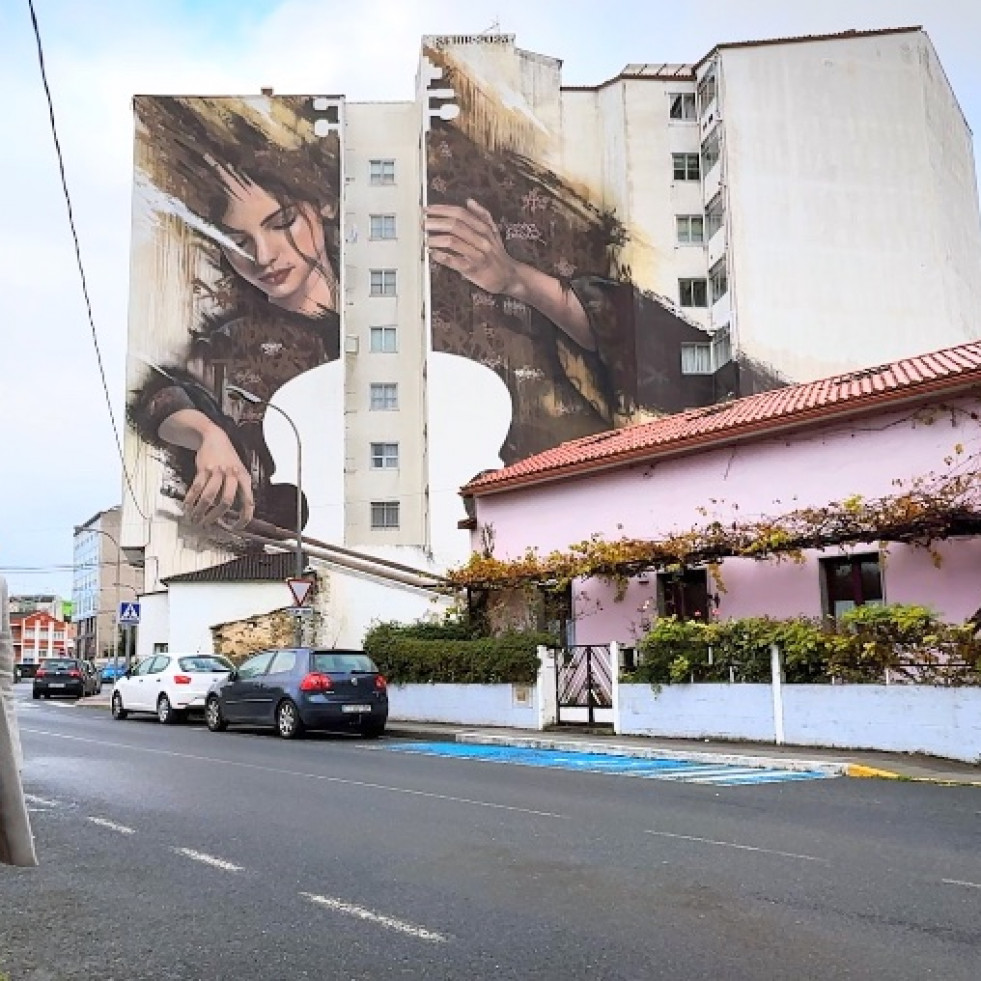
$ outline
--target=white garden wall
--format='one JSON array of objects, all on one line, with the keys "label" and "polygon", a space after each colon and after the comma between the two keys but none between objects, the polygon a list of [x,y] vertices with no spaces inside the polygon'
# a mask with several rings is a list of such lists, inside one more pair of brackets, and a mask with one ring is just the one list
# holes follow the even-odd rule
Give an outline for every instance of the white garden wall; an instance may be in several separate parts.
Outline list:
[{"label": "white garden wall", "polygon": [[535,685],[493,684],[486,685],[466,684],[391,684],[389,688],[389,721],[436,722],[465,725],[481,725],[517,728],[540,729],[539,721],[537,691]]}]

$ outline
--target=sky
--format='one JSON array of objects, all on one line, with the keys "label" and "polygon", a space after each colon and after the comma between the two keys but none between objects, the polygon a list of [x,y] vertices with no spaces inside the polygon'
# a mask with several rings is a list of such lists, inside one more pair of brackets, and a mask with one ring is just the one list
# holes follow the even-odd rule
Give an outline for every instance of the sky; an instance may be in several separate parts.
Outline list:
[{"label": "sky", "polygon": [[[981,132],[981,4],[976,0],[704,0],[687,4],[671,0],[379,0],[364,2],[317,0],[34,0],[94,325],[90,327],[57,165],[28,0],[0,0],[0,82],[7,122],[0,144],[0,405],[3,421],[0,478],[0,569],[14,593],[52,593],[71,598],[72,527],[121,502],[123,485],[109,405],[121,435],[124,404],[133,129],[131,99],[134,94],[256,94],[265,86],[279,93],[343,94],[352,101],[411,100],[422,34],[475,33],[494,27],[516,36],[518,46],[562,59],[564,85],[593,85],[614,76],[629,62],[695,62],[720,42],[901,26],[924,26],[935,47],[972,132]],[[106,399],[96,348],[97,340],[110,399]]]}]

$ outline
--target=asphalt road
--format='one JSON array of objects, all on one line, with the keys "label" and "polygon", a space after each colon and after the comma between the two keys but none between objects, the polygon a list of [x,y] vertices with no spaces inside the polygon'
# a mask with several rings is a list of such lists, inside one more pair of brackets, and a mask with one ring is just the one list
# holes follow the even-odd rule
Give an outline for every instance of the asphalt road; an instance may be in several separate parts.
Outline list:
[{"label": "asphalt road", "polygon": [[14,981],[75,981],[347,979],[707,979],[725,981],[780,979],[979,979],[981,961],[981,790],[845,778],[730,787],[708,786],[392,752],[381,742],[318,734],[294,743],[253,732],[210,733],[198,722],[167,728],[147,718],[113,722],[107,713],[30,700],[27,686],[20,686],[26,786],[41,864],[35,871],[0,867],[0,969]]}]

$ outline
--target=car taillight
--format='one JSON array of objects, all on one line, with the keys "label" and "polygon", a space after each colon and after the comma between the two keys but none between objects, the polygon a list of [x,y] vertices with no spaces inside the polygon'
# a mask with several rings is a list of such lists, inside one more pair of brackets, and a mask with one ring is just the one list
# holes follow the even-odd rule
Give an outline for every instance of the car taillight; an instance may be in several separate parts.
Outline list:
[{"label": "car taillight", "polygon": [[375,678],[375,689],[383,691],[387,689],[387,682],[383,675],[378,674]]},{"label": "car taillight", "polygon": [[38,667],[36,671],[36,677],[41,677],[46,674],[46,670],[42,667]]},{"label": "car taillight", "polygon": [[315,672],[311,672],[306,675],[299,684],[300,690],[307,692],[319,692],[331,690],[333,687],[333,683],[330,677],[326,674]]},{"label": "car taillight", "polygon": [[75,678],[81,678],[81,673],[78,669],[73,669],[69,671],[69,676]]},{"label": "car taillight", "polygon": [[174,676],[174,683],[180,685],[186,685],[192,683],[192,678],[188,675],[179,674]]}]

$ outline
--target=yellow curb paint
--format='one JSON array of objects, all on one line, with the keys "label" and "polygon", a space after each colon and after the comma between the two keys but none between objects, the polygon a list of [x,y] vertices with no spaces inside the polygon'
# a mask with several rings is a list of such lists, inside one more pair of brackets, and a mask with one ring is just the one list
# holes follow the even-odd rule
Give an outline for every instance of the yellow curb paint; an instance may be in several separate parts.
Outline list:
[{"label": "yellow curb paint", "polygon": [[845,772],[848,777],[868,778],[900,779],[900,774],[890,771],[883,770],[856,764],[851,764],[846,767]]}]

